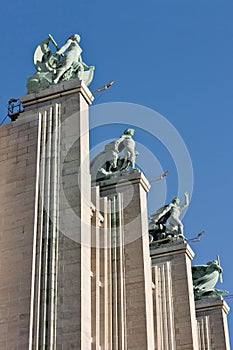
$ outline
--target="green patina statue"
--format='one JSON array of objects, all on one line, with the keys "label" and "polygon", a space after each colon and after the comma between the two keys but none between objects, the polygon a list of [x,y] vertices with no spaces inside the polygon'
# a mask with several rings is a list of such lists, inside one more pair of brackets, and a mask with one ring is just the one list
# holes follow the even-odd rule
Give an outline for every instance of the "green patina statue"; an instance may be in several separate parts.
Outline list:
[{"label": "green patina statue", "polygon": [[211,261],[204,265],[200,265],[192,266],[192,274],[195,300],[205,299],[224,295],[228,293],[226,290],[219,290],[215,288],[215,286],[220,278],[222,284],[222,268],[220,265],[220,260],[218,256],[216,260]]},{"label": "green patina statue", "polygon": [[109,143],[105,145],[105,149],[95,157],[91,163],[91,172],[92,180],[100,180],[109,177],[114,176],[118,176],[126,172],[130,169],[135,169],[135,159],[138,153],[135,149],[135,142],[133,139],[134,129],[129,128],[124,131],[122,136],[116,140]]},{"label": "green patina statue", "polygon": [[[93,79],[94,71],[94,66],[89,66],[84,63],[81,56],[82,50],[79,44],[80,42],[80,36],[77,34],[72,35],[59,50],[57,43],[49,33],[49,37],[39,44],[34,53],[34,64],[37,72],[28,78],[27,85],[28,93],[37,92],[62,81],[66,81],[74,78],[78,78],[83,81],[88,86]],[[51,42],[54,45],[57,51],[53,54],[49,46]]]},{"label": "green patina statue", "polygon": [[188,192],[185,192],[184,197],[184,202],[181,206],[179,197],[174,197],[172,201],[168,204],[160,208],[154,213],[150,215],[149,220],[150,218],[149,227],[149,233],[150,243],[154,242],[159,241],[163,244],[173,240],[173,238],[178,238],[182,241],[185,240],[184,234],[184,230],[182,221],[180,220],[180,216],[183,211],[189,204],[189,196]]}]

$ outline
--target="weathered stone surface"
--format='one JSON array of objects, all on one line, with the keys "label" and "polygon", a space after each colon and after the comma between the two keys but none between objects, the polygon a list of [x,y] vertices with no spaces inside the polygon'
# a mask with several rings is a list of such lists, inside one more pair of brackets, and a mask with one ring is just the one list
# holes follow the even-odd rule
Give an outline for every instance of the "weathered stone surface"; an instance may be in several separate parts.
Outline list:
[{"label": "weathered stone surface", "polygon": [[[85,244],[90,237],[90,195],[88,113],[88,105],[92,99],[91,92],[77,79],[38,93],[21,97],[25,110],[16,121],[0,128],[0,266],[1,289],[0,306],[1,341],[2,349],[25,349],[29,347],[39,348],[44,341],[43,334],[45,330],[50,346],[54,341],[54,327],[57,327],[57,347],[64,349],[91,349],[91,318],[90,297],[91,293],[90,246],[72,240],[72,231],[79,232],[75,239],[85,237]],[[59,159],[63,160],[60,176],[66,192],[68,206],[63,202],[58,209],[58,193],[59,179],[56,174]],[[68,232],[58,234],[53,219],[60,216]],[[55,217],[53,209],[49,209],[53,216],[49,227],[45,220],[50,202],[57,207]],[[70,148],[71,140],[76,142],[72,159],[65,158]],[[74,210],[79,220],[69,221],[68,209]],[[58,121],[61,127],[60,134],[62,140],[59,144],[59,134],[56,128]],[[55,246],[59,246],[57,258],[53,251]],[[47,319],[46,323],[41,322],[44,314]],[[51,252],[46,252],[47,242]],[[57,306],[53,301],[56,296]],[[80,173],[80,162],[83,168]],[[77,193],[76,199],[72,193]],[[53,135],[50,142],[49,135]],[[49,299],[44,298],[47,293]]]},{"label": "weathered stone surface", "polygon": [[27,118],[22,122],[18,121],[0,127],[0,225],[0,277],[1,281],[0,300],[0,322],[1,328],[0,332],[1,336],[0,349],[9,349],[13,348],[24,349],[28,348],[30,313],[33,247],[34,213],[35,199],[36,167],[37,129],[35,126],[38,122],[36,115],[33,119],[34,126]]},{"label": "weathered stone surface", "polygon": [[199,349],[202,350],[208,349],[215,350],[230,350],[230,346],[228,326],[227,321],[227,316],[229,309],[227,303],[220,297],[196,301],[196,312],[198,324],[199,340]]},{"label": "weathered stone surface", "polygon": [[[121,297],[119,293],[117,301],[115,292],[113,294],[112,304],[119,303],[118,309],[112,311],[113,315],[113,336],[119,335],[115,341],[122,341],[123,334],[127,342],[127,350],[145,350],[154,349],[153,320],[152,288],[151,271],[151,263],[149,253],[149,245],[147,221],[147,208],[146,193],[149,189],[149,185],[144,175],[138,171],[134,171],[117,179],[111,179],[100,182],[100,192],[102,197],[112,198],[113,207],[119,208],[119,212],[117,220],[118,224],[112,232],[112,261],[113,267],[112,272],[113,286],[115,282],[118,289],[123,290],[124,296],[121,309]],[[124,328],[123,333],[114,326],[114,319],[120,316],[120,323]],[[121,226],[118,220],[121,220],[123,226]],[[118,237],[114,236],[115,229]],[[124,266],[123,270],[120,266]]]},{"label": "weathered stone surface", "polygon": [[156,349],[159,350],[164,342],[165,342],[168,349],[174,349],[181,350],[185,349],[194,350],[198,349],[198,341],[196,325],[195,307],[193,291],[191,267],[191,260],[194,254],[188,244],[181,243],[166,244],[160,248],[151,248],[152,268],[153,281],[155,285],[154,294],[155,329],[156,345]]}]

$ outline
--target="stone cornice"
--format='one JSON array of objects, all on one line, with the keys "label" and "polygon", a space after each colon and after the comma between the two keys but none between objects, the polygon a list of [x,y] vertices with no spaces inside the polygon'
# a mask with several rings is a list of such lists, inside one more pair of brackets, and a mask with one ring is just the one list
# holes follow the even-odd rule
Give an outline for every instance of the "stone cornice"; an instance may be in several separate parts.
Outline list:
[{"label": "stone cornice", "polygon": [[139,184],[143,187],[146,192],[148,192],[150,188],[150,185],[148,181],[143,173],[136,169],[128,172],[121,176],[115,177],[109,179],[103,180],[98,183],[100,187],[100,191],[103,192],[106,190],[110,190],[116,188],[120,188],[124,187],[129,186],[129,182],[131,184]]},{"label": "stone cornice", "polygon": [[150,254],[152,259],[155,258],[160,258],[166,256],[171,256],[179,254],[184,254],[184,253],[188,256],[190,260],[192,260],[195,254],[194,253],[190,246],[186,243],[174,243],[174,242],[170,244],[165,244],[160,247],[155,247],[157,248],[150,247]]},{"label": "stone cornice", "polygon": [[20,98],[20,100],[25,110],[30,107],[30,108],[36,105],[37,107],[41,104],[45,102],[75,94],[80,93],[90,106],[94,98],[90,90],[86,86],[83,82],[78,79],[73,79],[73,80],[65,82],[60,83],[56,85],[52,85],[49,89],[42,90],[39,92],[26,95]]},{"label": "stone cornice", "polygon": [[219,297],[213,298],[215,297],[211,298],[196,301],[195,303],[196,311],[199,312],[221,309],[222,310],[227,314],[229,313],[230,308],[226,302],[226,301]]}]

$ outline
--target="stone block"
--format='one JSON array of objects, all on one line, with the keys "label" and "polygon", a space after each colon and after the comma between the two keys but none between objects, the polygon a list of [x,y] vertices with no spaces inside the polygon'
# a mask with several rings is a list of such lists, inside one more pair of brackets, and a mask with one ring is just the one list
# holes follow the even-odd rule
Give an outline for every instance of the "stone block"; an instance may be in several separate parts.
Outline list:
[{"label": "stone block", "polygon": [[196,312],[198,324],[199,334],[199,346],[200,350],[204,350],[207,344],[210,346],[211,350],[230,350],[230,346],[229,333],[227,321],[227,315],[229,311],[229,308],[227,304],[221,297],[205,299],[196,302]]}]

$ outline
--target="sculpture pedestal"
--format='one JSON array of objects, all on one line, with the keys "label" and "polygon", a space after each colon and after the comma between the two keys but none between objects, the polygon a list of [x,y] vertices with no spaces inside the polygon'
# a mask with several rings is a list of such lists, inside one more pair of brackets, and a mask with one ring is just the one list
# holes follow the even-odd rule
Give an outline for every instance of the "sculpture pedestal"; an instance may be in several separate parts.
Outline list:
[{"label": "sculpture pedestal", "polygon": [[210,349],[213,350],[230,350],[229,332],[228,331],[227,315],[229,311],[229,308],[226,302],[220,297],[218,298],[212,298],[196,301],[196,312],[198,324],[199,342],[199,349],[202,350]]},{"label": "sculpture pedestal", "polygon": [[194,298],[192,280],[191,264],[194,254],[189,245],[185,243],[174,243],[170,244],[164,244],[157,248],[151,247],[152,271],[152,277],[154,285],[154,310],[155,326],[156,350],[165,349],[173,350],[174,349],[178,350],[185,349],[194,350],[198,349],[198,342]]},{"label": "sculpture pedestal", "polygon": [[36,184],[35,189],[36,197],[34,205],[35,211],[32,263],[32,282],[30,324],[30,348],[35,349],[49,348],[86,350],[91,349],[91,248],[90,238],[91,234],[90,224],[91,212],[90,176],[89,171],[89,131],[88,108],[93,98],[91,93],[81,81],[77,79],[59,84],[40,92],[27,95],[20,98],[25,110],[15,124],[33,117],[34,128],[37,132],[38,145],[34,151],[37,155],[37,163],[35,167]]},{"label": "sculpture pedestal", "polygon": [[112,283],[112,291],[113,319],[112,323],[113,331],[113,350],[123,349],[132,350],[154,350],[153,317],[151,266],[149,251],[148,229],[147,222],[147,208],[146,193],[149,188],[149,184],[143,174],[138,171],[133,171],[123,176],[114,178],[100,182],[100,196],[109,198],[112,204],[111,221],[111,229],[112,241],[111,245]]}]

